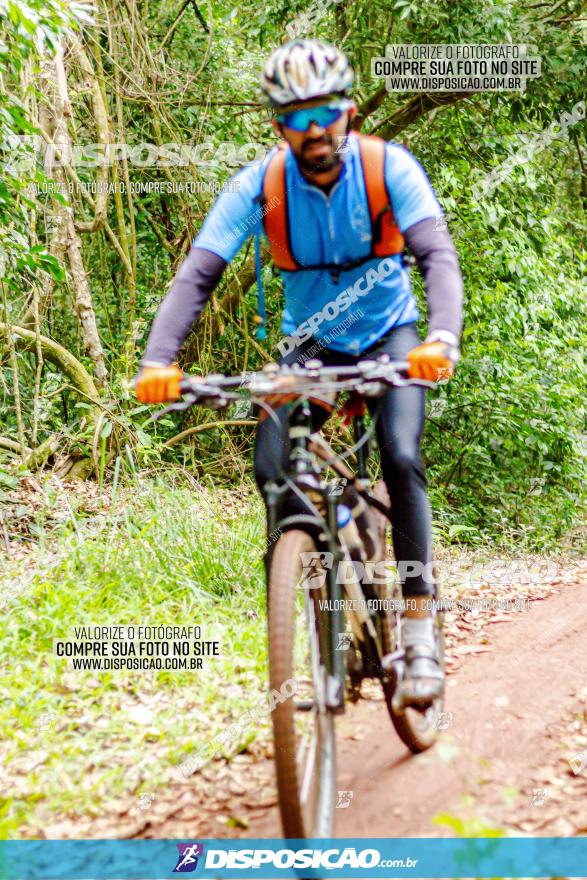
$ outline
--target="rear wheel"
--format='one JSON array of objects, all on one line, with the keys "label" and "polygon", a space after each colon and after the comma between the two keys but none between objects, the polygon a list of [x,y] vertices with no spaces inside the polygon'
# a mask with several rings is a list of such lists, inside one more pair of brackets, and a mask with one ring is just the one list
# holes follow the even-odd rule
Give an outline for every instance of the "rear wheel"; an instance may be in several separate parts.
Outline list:
[{"label": "rear wheel", "polygon": [[324,617],[329,612],[320,608],[320,600],[327,598],[324,569],[312,538],[303,531],[291,530],[281,536],[274,549],[269,576],[269,673],[272,692],[281,693],[285,682],[295,682],[295,697],[276,702],[272,717],[278,794],[284,838],[329,837],[333,830],[335,783],[335,746],[333,714],[326,709],[326,690],[327,672],[324,660],[328,646],[320,643],[325,631]]},{"label": "rear wheel", "polygon": [[[404,744],[414,753],[419,753],[431,747],[438,737],[440,715],[444,709],[444,698],[440,697],[424,710],[409,707],[400,711],[393,706],[393,688],[391,684],[384,688],[389,713],[396,732]],[[389,613],[381,631],[386,634],[382,640],[385,654],[391,653],[400,647],[400,610]],[[377,512],[376,516],[381,533],[381,540],[386,557],[392,555],[390,528],[389,522],[385,516]],[[444,672],[444,651],[443,616],[441,612],[436,612],[436,634],[439,659]],[[380,501],[390,507],[390,500],[384,481],[380,480],[376,485],[373,494]],[[393,586],[387,586],[387,597],[395,600],[394,607],[398,608],[402,597],[401,586],[397,580]],[[438,601],[438,592],[437,587],[434,597]]]}]

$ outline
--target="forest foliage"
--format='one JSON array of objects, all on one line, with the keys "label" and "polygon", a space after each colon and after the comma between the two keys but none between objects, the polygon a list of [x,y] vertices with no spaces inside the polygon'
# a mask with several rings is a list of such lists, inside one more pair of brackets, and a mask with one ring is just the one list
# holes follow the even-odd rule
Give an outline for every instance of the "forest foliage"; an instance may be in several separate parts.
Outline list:
[{"label": "forest foliage", "polygon": [[[149,409],[136,404],[130,385],[159,304],[215,198],[214,189],[276,142],[256,82],[264,58],[296,28],[342,46],[354,64],[361,130],[404,143],[423,164],[435,188],[456,242],[465,281],[466,307],[462,357],[455,379],[431,395],[424,450],[437,520],[445,538],[476,541],[509,537],[541,550],[570,535],[584,513],[587,455],[585,209],[587,205],[587,171],[584,79],[587,42],[584,11],[579,0],[527,4],[510,0],[416,3],[411,0],[306,0],[302,3],[182,0],[97,0],[96,4],[0,0],[0,232],[2,399],[1,478],[8,486],[15,475],[48,467],[61,476],[107,477],[116,469],[176,460],[225,484],[247,477],[252,436],[250,424],[196,432],[180,443],[167,444],[182,428],[224,418],[205,410],[148,424]],[[526,43],[542,60],[542,73],[523,93],[393,94],[371,75],[371,59],[392,43]],[[268,337],[260,342],[253,331],[256,308],[252,247],[248,244],[234,262],[181,353],[180,364],[192,372],[253,370],[277,355],[282,297],[278,272],[266,262],[263,271],[267,293]],[[199,148],[184,165],[152,160],[158,148],[174,143]],[[107,144],[127,145],[110,164],[94,161]],[[414,272],[417,294],[426,315],[421,279]]]}]

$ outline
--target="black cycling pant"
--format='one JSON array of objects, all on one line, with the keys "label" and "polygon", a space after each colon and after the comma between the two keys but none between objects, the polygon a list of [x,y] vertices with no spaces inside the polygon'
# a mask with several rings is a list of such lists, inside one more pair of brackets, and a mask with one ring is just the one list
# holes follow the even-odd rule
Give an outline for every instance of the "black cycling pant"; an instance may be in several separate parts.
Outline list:
[{"label": "black cycling pant", "polygon": [[[383,477],[391,500],[393,546],[405,596],[430,595],[434,589],[431,573],[432,569],[431,513],[426,491],[426,481],[420,457],[420,441],[424,423],[426,390],[418,385],[388,389],[381,398],[366,401],[371,414],[379,410],[376,428]],[[282,406],[275,411],[282,428],[281,433],[272,418],[268,417],[259,424],[256,436],[254,465],[256,482],[261,492],[266,481],[279,480],[279,467],[285,468],[288,459],[289,441],[285,428],[287,406]],[[351,365],[366,357],[388,353],[392,360],[405,360],[407,353],[421,342],[414,322],[392,329],[361,355],[350,355],[323,348],[315,355],[327,366]],[[312,338],[280,359],[280,363],[303,363],[308,356],[305,352],[317,342]],[[308,511],[300,498],[286,499],[280,511],[281,517]],[[312,430],[319,430],[330,415],[323,407],[312,404]]]}]

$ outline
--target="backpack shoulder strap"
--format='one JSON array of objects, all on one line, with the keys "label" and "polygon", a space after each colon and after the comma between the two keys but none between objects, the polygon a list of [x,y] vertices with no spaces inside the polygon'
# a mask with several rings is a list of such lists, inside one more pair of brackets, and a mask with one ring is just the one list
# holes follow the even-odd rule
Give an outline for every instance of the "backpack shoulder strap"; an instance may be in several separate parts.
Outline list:
[{"label": "backpack shoulder strap", "polygon": [[[405,245],[404,238],[397,225],[385,180],[385,141],[377,136],[361,135],[352,132],[358,139],[372,230],[372,256],[386,256],[402,253]],[[265,170],[260,199],[263,206],[263,223],[272,260],[278,268],[288,271],[296,271],[301,268],[293,254],[290,237],[286,177],[287,144],[280,141],[278,150],[270,160]]]},{"label": "backpack shoulder strap", "polygon": [[385,141],[379,137],[366,135],[356,135],[359,139],[359,146],[372,229],[372,251],[375,256],[385,256],[401,253],[404,248],[404,238],[396,222],[390,195],[387,190],[385,179]]},{"label": "backpack shoulder strap", "polygon": [[280,142],[278,151],[270,160],[265,171],[262,187],[262,200],[264,212],[263,221],[272,259],[278,268],[290,271],[295,271],[299,269],[299,265],[293,256],[289,231],[289,225],[286,183],[286,166],[287,146],[284,142]]}]

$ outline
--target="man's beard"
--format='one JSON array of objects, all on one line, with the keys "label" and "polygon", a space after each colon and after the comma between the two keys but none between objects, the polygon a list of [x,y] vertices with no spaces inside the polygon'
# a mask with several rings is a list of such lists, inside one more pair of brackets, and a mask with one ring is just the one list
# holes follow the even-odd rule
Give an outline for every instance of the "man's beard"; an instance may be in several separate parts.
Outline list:
[{"label": "man's beard", "polygon": [[[300,151],[295,152],[295,157],[302,171],[313,174],[326,173],[342,163],[341,155],[335,151],[332,136],[325,134],[319,138],[307,139],[303,143]],[[332,150],[331,154],[321,157],[311,158],[306,155],[306,148],[315,144],[327,144]]]}]

